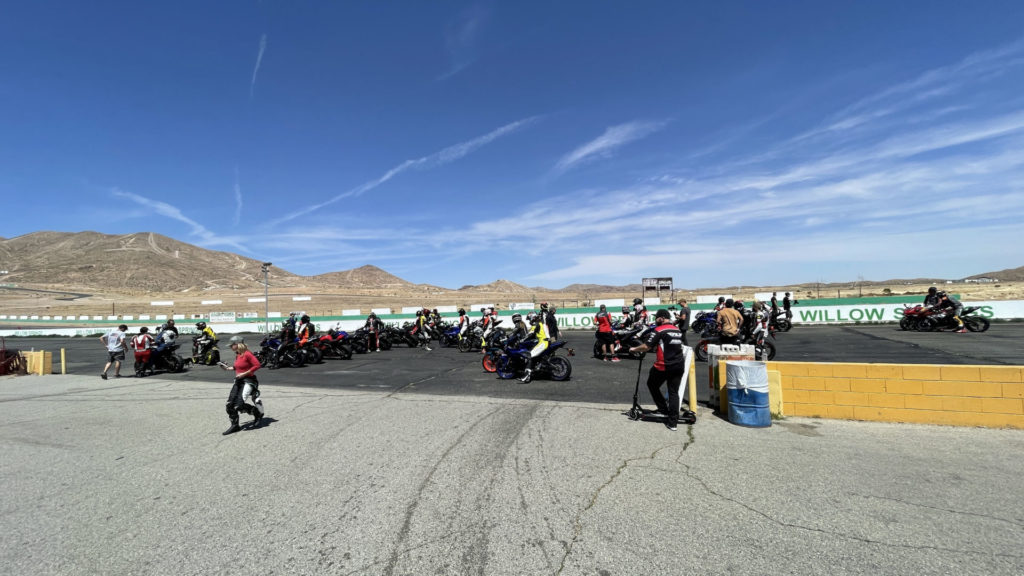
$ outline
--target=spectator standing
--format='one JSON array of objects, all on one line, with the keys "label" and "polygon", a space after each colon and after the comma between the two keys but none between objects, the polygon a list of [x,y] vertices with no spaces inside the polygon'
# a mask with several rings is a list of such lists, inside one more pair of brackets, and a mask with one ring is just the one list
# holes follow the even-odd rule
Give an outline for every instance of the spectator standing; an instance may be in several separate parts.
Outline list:
[{"label": "spectator standing", "polygon": [[743,315],[738,310],[734,309],[734,303],[732,299],[726,299],[725,306],[717,314],[716,321],[721,335],[720,342],[724,344],[738,344],[740,330],[744,321]]},{"label": "spectator standing", "polygon": [[154,344],[154,339],[149,333],[148,327],[144,326],[140,328],[140,333],[131,339],[131,347],[134,352],[135,360],[134,364],[136,377],[141,377],[145,375],[146,371],[152,372],[151,349]]},{"label": "spectator standing", "polygon": [[614,332],[611,323],[611,317],[607,311],[606,305],[601,304],[598,312],[595,316],[594,321],[597,328],[596,338],[601,347],[603,361],[620,362],[614,352],[615,340]]},{"label": "spectator standing", "polygon": [[683,340],[684,344],[688,344],[686,335],[690,324],[691,312],[686,299],[680,299],[678,302],[679,309],[677,313],[676,325],[683,334]]},{"label": "spectator standing", "polygon": [[560,332],[556,315],[557,310],[557,306],[551,305],[546,309],[542,308],[541,316],[545,326],[548,337],[552,341],[557,341],[560,337]]},{"label": "spectator standing", "polygon": [[[630,349],[631,352],[640,353],[654,349],[657,353],[656,361],[650,370],[647,385],[659,412],[666,415],[666,427],[672,431],[677,430],[680,408],[680,391],[685,370],[686,356],[683,349],[682,334],[676,326],[671,323],[671,315],[667,309],[659,309],[655,314],[656,328],[647,332],[644,343]],[[668,401],[662,396],[661,389],[662,384],[667,384],[668,392]]]},{"label": "spectator standing", "polygon": [[780,311],[777,298],[777,292],[773,292],[770,301],[770,315],[773,319],[778,316]]},{"label": "spectator standing", "polygon": [[126,348],[126,337],[127,325],[122,324],[99,338],[103,342],[107,349],[108,359],[100,376],[105,380],[107,379],[107,373],[112,364],[115,366],[114,378],[121,378],[120,371],[122,362],[125,360]]},{"label": "spectator standing", "polygon": [[791,321],[792,317],[791,306],[799,303],[799,301],[795,299],[790,300],[790,293],[786,292],[784,296],[783,303],[783,308],[787,319]]}]

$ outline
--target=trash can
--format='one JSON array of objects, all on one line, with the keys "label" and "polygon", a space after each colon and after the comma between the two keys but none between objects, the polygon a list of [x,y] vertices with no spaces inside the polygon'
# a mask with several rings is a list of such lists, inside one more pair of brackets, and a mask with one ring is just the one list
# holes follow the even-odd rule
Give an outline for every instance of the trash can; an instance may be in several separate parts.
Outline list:
[{"label": "trash can", "polygon": [[724,381],[719,371],[726,361],[743,360],[755,360],[755,346],[744,344],[742,345],[708,345],[708,381],[709,393],[708,406],[723,413],[727,410],[728,400]]},{"label": "trash can", "polygon": [[726,383],[728,402],[728,413],[729,421],[738,425],[750,427],[771,427],[771,417],[769,403],[769,385],[766,365],[762,362],[752,361],[731,361],[727,363],[726,376]]}]

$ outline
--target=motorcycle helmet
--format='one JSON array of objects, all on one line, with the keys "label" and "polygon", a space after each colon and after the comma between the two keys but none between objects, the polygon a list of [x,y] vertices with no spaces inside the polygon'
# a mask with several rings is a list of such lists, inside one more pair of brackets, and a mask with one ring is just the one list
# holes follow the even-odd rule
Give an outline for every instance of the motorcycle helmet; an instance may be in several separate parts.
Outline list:
[{"label": "motorcycle helmet", "polygon": [[726,298],[721,296],[718,299],[718,304],[722,304],[726,302]]},{"label": "motorcycle helmet", "polygon": [[641,298],[634,298],[633,301],[633,306],[642,305],[643,301]]},{"label": "motorcycle helmet", "polygon": [[169,326],[173,326],[175,325],[175,321],[172,319],[171,319],[167,321],[167,325]]},{"label": "motorcycle helmet", "polygon": [[149,329],[147,328],[149,327],[143,326],[139,329],[140,334],[144,334],[148,333]]},{"label": "motorcycle helmet", "polygon": [[621,309],[622,314],[629,314],[630,310],[628,307],[624,306]]},{"label": "motorcycle helmet", "polygon": [[465,315],[466,313],[465,309],[461,308],[459,308],[458,313],[461,316]]},{"label": "motorcycle helmet", "polygon": [[928,294],[936,294],[937,290],[937,288],[933,286],[928,288]]},{"label": "motorcycle helmet", "polygon": [[422,316],[423,313],[422,310],[417,310],[415,314],[416,314],[417,318],[418,317]]},{"label": "motorcycle helmet", "polygon": [[300,321],[303,323],[309,323],[310,321],[310,317],[307,315],[303,315],[302,317],[301,315]]},{"label": "motorcycle helmet", "polygon": [[201,321],[195,324],[196,328],[200,330],[204,330],[207,326],[208,325],[204,322]]},{"label": "motorcycle helmet", "polygon": [[531,323],[536,323],[539,319],[539,315],[533,312],[531,312],[527,314],[527,320]]},{"label": "motorcycle helmet", "polygon": [[743,309],[744,305],[744,302],[740,300],[736,300],[734,303],[734,308],[738,310]]},{"label": "motorcycle helmet", "polygon": [[375,312],[371,312],[369,315],[369,318],[376,318],[376,316]]},{"label": "motorcycle helmet", "polygon": [[481,306],[480,311],[482,314],[486,314],[487,310],[486,307],[482,307]]},{"label": "motorcycle helmet", "polygon": [[522,319],[522,315],[518,313],[512,315],[512,320],[514,323],[518,323],[523,320]]},{"label": "motorcycle helmet", "polygon": [[540,305],[540,309],[543,311],[548,309],[548,303],[546,302],[542,302]]},{"label": "motorcycle helmet", "polygon": [[935,294],[940,298],[942,298],[947,296],[947,293],[944,291],[939,291]]},{"label": "motorcycle helmet", "polygon": [[488,308],[488,313],[490,314],[494,314],[495,312],[495,308],[492,306]]},{"label": "motorcycle helmet", "polygon": [[435,314],[439,314],[438,310],[435,307],[433,310],[432,308],[432,313]]}]

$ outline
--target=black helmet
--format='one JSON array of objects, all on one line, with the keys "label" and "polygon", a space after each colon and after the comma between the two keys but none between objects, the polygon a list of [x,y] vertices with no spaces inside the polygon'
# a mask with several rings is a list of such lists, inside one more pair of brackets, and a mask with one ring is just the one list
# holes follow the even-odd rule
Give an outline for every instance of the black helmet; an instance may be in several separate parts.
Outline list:
[{"label": "black helmet", "polygon": [[633,301],[633,305],[643,304],[643,300],[640,298],[634,298]]},{"label": "black helmet", "polygon": [[170,326],[174,326],[175,322],[174,319],[171,319],[167,321],[167,325]]},{"label": "black helmet", "polygon": [[937,288],[933,286],[928,288],[928,294],[936,294],[937,290]]},{"label": "black helmet", "polygon": [[142,334],[148,333],[149,330],[148,327],[144,326],[142,326],[139,331],[141,335]]},{"label": "black helmet", "polygon": [[200,330],[202,330],[206,328],[207,324],[204,322],[201,321],[195,324],[195,326]]},{"label": "black helmet", "polygon": [[465,309],[461,308],[458,309],[458,313],[461,317],[461,315],[465,315],[466,313]]},{"label": "black helmet", "polygon": [[309,316],[304,314],[301,317],[299,322],[306,323],[310,322],[310,318]]},{"label": "black helmet", "polygon": [[718,299],[718,303],[721,304],[726,302],[726,298],[722,296],[721,295]]},{"label": "black helmet", "polygon": [[546,302],[542,302],[540,305],[540,309],[543,310],[547,310],[548,308],[548,303]]},{"label": "black helmet", "polygon": [[486,307],[481,307],[480,310],[481,313],[486,313],[487,310]]},{"label": "black helmet", "polygon": [[939,298],[946,297],[946,295],[947,295],[945,291],[938,291],[936,294]]},{"label": "black helmet", "polygon": [[630,310],[627,306],[622,306],[621,311],[624,314],[629,314]]},{"label": "black helmet", "polygon": [[375,312],[370,311],[372,312],[369,315],[370,318],[375,318],[376,316]]},{"label": "black helmet", "polygon": [[514,314],[513,313],[512,320],[515,324],[516,323],[520,322],[522,319],[522,315],[518,313]]},{"label": "black helmet", "polygon": [[416,316],[422,316],[423,312],[423,311],[418,309],[416,312]]},{"label": "black helmet", "polygon": [[740,300],[736,300],[734,303],[734,308],[738,310],[743,308],[744,306],[744,302]]},{"label": "black helmet", "polygon": [[601,304],[599,307],[599,308],[601,311],[605,311],[606,310],[606,306],[605,304]]}]

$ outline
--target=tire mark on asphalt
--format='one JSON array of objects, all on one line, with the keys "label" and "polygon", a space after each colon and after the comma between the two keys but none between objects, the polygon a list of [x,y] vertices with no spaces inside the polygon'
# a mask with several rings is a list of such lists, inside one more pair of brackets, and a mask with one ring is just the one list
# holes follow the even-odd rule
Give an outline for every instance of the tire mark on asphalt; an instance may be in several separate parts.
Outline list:
[{"label": "tire mark on asphalt", "polygon": [[454,450],[479,426],[486,421],[502,408],[498,407],[482,415],[475,421],[461,434],[455,440],[440,456],[417,488],[416,495],[411,503],[407,507],[403,523],[395,540],[394,548],[385,566],[383,573],[388,576],[392,576],[399,558],[402,554],[404,546],[409,536],[412,524],[412,519],[418,507],[420,499],[435,474],[441,465]]},{"label": "tire mark on asphalt", "polygon": [[862,336],[874,340],[885,341],[899,344],[927,351],[942,356],[952,356],[972,360],[982,360],[997,364],[1007,365],[1012,363],[1001,359],[988,357],[981,355],[975,355],[945,350],[920,343],[911,342],[869,333],[850,326],[843,326],[841,329],[845,332]]}]

